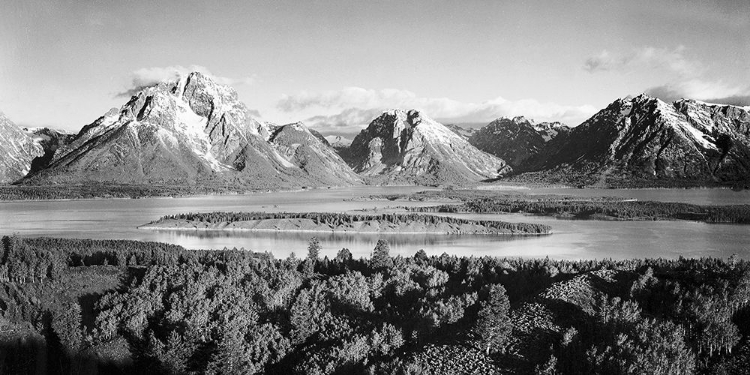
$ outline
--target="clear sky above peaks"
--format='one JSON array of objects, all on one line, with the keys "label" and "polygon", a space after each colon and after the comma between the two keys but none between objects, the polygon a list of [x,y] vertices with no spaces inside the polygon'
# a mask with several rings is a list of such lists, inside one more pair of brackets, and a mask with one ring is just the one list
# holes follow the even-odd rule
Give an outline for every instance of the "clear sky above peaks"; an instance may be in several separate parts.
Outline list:
[{"label": "clear sky above peaks", "polygon": [[0,110],[21,126],[48,126],[76,131],[113,107],[122,106],[133,87],[172,77],[177,73],[198,69],[237,89],[240,99],[269,122],[284,123],[302,120],[326,133],[351,134],[363,126],[385,108],[417,108],[443,122],[488,122],[496,117],[522,115],[540,121],[559,120],[575,126],[616,98],[645,92],[669,101],[682,97],[750,106],[750,7],[746,0],[516,1],[188,1],[96,1],[0,0]]}]

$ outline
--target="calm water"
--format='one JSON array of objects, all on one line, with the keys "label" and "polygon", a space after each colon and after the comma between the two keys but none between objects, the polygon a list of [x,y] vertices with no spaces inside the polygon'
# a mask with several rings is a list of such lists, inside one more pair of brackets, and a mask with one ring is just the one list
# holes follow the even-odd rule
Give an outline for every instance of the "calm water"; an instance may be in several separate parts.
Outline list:
[{"label": "calm water", "polygon": [[[360,210],[389,210],[398,205],[432,205],[436,203],[402,202],[348,202],[343,199],[374,194],[407,193],[426,189],[422,187],[358,187],[354,188],[256,194],[239,196],[221,196],[160,199],[21,202],[0,202],[0,235],[16,233],[22,236],[45,236],[79,238],[129,239],[168,242],[195,249],[243,248],[256,251],[269,251],[277,257],[286,257],[292,252],[304,257],[310,233],[195,232],[149,231],[135,228],[167,214],[187,212],[234,211],[307,211],[356,212]],[[542,223],[553,226],[554,235],[535,237],[408,235],[370,235],[318,234],[323,246],[322,254],[330,257],[343,247],[349,248],[356,257],[368,256],[378,238],[386,238],[391,244],[391,254],[411,255],[421,248],[429,254],[482,255],[521,257],[550,257],[563,259],[665,257],[674,258],[682,255],[688,257],[712,256],[727,257],[735,253],[750,260],[750,226],[728,225],[713,225],[691,222],[627,222],[573,221],[522,215],[480,215],[472,214],[459,217]],[[647,190],[545,189],[512,189],[514,193],[590,196],[608,195],[648,200],[687,202],[702,204],[750,204],[750,191],[734,192],[730,190],[687,190],[669,189]]]}]

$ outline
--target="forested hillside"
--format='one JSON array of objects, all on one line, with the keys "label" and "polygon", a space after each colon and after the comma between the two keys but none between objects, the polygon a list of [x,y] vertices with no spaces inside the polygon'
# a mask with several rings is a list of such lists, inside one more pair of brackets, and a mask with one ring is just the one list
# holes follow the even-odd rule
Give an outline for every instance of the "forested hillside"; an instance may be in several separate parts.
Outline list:
[{"label": "forested hillside", "polygon": [[275,259],[270,255],[241,250],[189,251],[174,245],[130,241],[3,237],[0,258],[0,373],[94,374],[99,373],[162,373],[435,374],[476,373],[607,374],[743,373],[750,363],[750,264],[743,260],[700,259],[608,261],[558,261],[547,259],[505,259],[486,257],[429,256],[421,250],[412,257],[390,257],[387,242],[377,242],[370,259],[353,259],[345,248],[333,259],[318,257],[322,244],[312,237],[304,258]]}]

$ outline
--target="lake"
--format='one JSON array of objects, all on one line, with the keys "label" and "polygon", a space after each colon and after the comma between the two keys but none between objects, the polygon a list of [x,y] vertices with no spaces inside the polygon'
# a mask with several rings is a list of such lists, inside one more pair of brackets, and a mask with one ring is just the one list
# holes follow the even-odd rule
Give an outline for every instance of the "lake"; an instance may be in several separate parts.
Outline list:
[{"label": "lake", "polygon": [[[255,251],[269,251],[277,257],[286,257],[293,252],[299,257],[305,257],[311,233],[201,232],[140,230],[136,227],[168,214],[188,212],[239,211],[295,212],[300,211],[332,212],[391,211],[397,206],[423,206],[437,204],[433,202],[347,201],[351,198],[376,194],[409,193],[428,189],[423,187],[356,187],[341,189],[330,189],[224,196],[206,196],[179,198],[115,199],[0,202],[0,235],[17,233],[22,236],[41,236],[75,238],[120,239],[167,242],[193,249],[243,248]],[[321,254],[332,257],[345,246],[357,257],[369,255],[378,239],[385,238],[391,245],[391,255],[411,256],[420,249],[435,255],[445,253],[462,256],[548,257],[558,259],[582,259],[664,257],[668,258],[709,256],[726,257],[736,254],[742,258],[750,259],[750,226],[699,223],[686,221],[626,222],[566,220],[518,214],[454,214],[459,217],[549,224],[555,233],[547,236],[486,236],[318,234],[323,247]],[[642,190],[618,189],[532,189],[509,187],[508,192],[528,194],[556,194],[582,196],[613,196],[648,200],[682,202],[702,204],[750,204],[750,191],[737,192],[726,189],[664,189]]]}]

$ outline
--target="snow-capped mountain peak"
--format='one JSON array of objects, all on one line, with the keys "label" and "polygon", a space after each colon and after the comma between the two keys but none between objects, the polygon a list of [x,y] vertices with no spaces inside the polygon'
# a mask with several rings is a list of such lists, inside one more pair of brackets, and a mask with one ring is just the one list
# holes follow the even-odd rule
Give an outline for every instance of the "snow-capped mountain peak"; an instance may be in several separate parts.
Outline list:
[{"label": "snow-capped mountain peak", "polygon": [[635,180],[732,181],[747,179],[750,174],[750,166],[746,163],[750,158],[750,115],[743,107],[714,105],[686,99],[670,103],[642,94],[634,97],[618,99],[573,130],[567,138],[553,144],[537,169],[548,170],[545,175],[577,183],[616,184],[631,183]]},{"label": "snow-capped mountain peak", "polygon": [[[72,141],[56,152],[49,168],[32,176],[31,180],[124,182],[129,183],[164,182],[196,184],[205,181],[222,181],[227,178],[235,183],[264,187],[281,186],[287,187],[317,185],[323,183],[321,179],[283,157],[275,144],[269,142],[271,134],[267,124],[256,121],[231,87],[214,82],[211,78],[196,71],[175,79],[144,88],[129,99],[120,109],[111,111],[85,127]],[[324,183],[331,185],[349,184],[353,181],[330,177]],[[302,124],[297,130],[311,134]],[[344,170],[352,171],[338,158]]]}]

